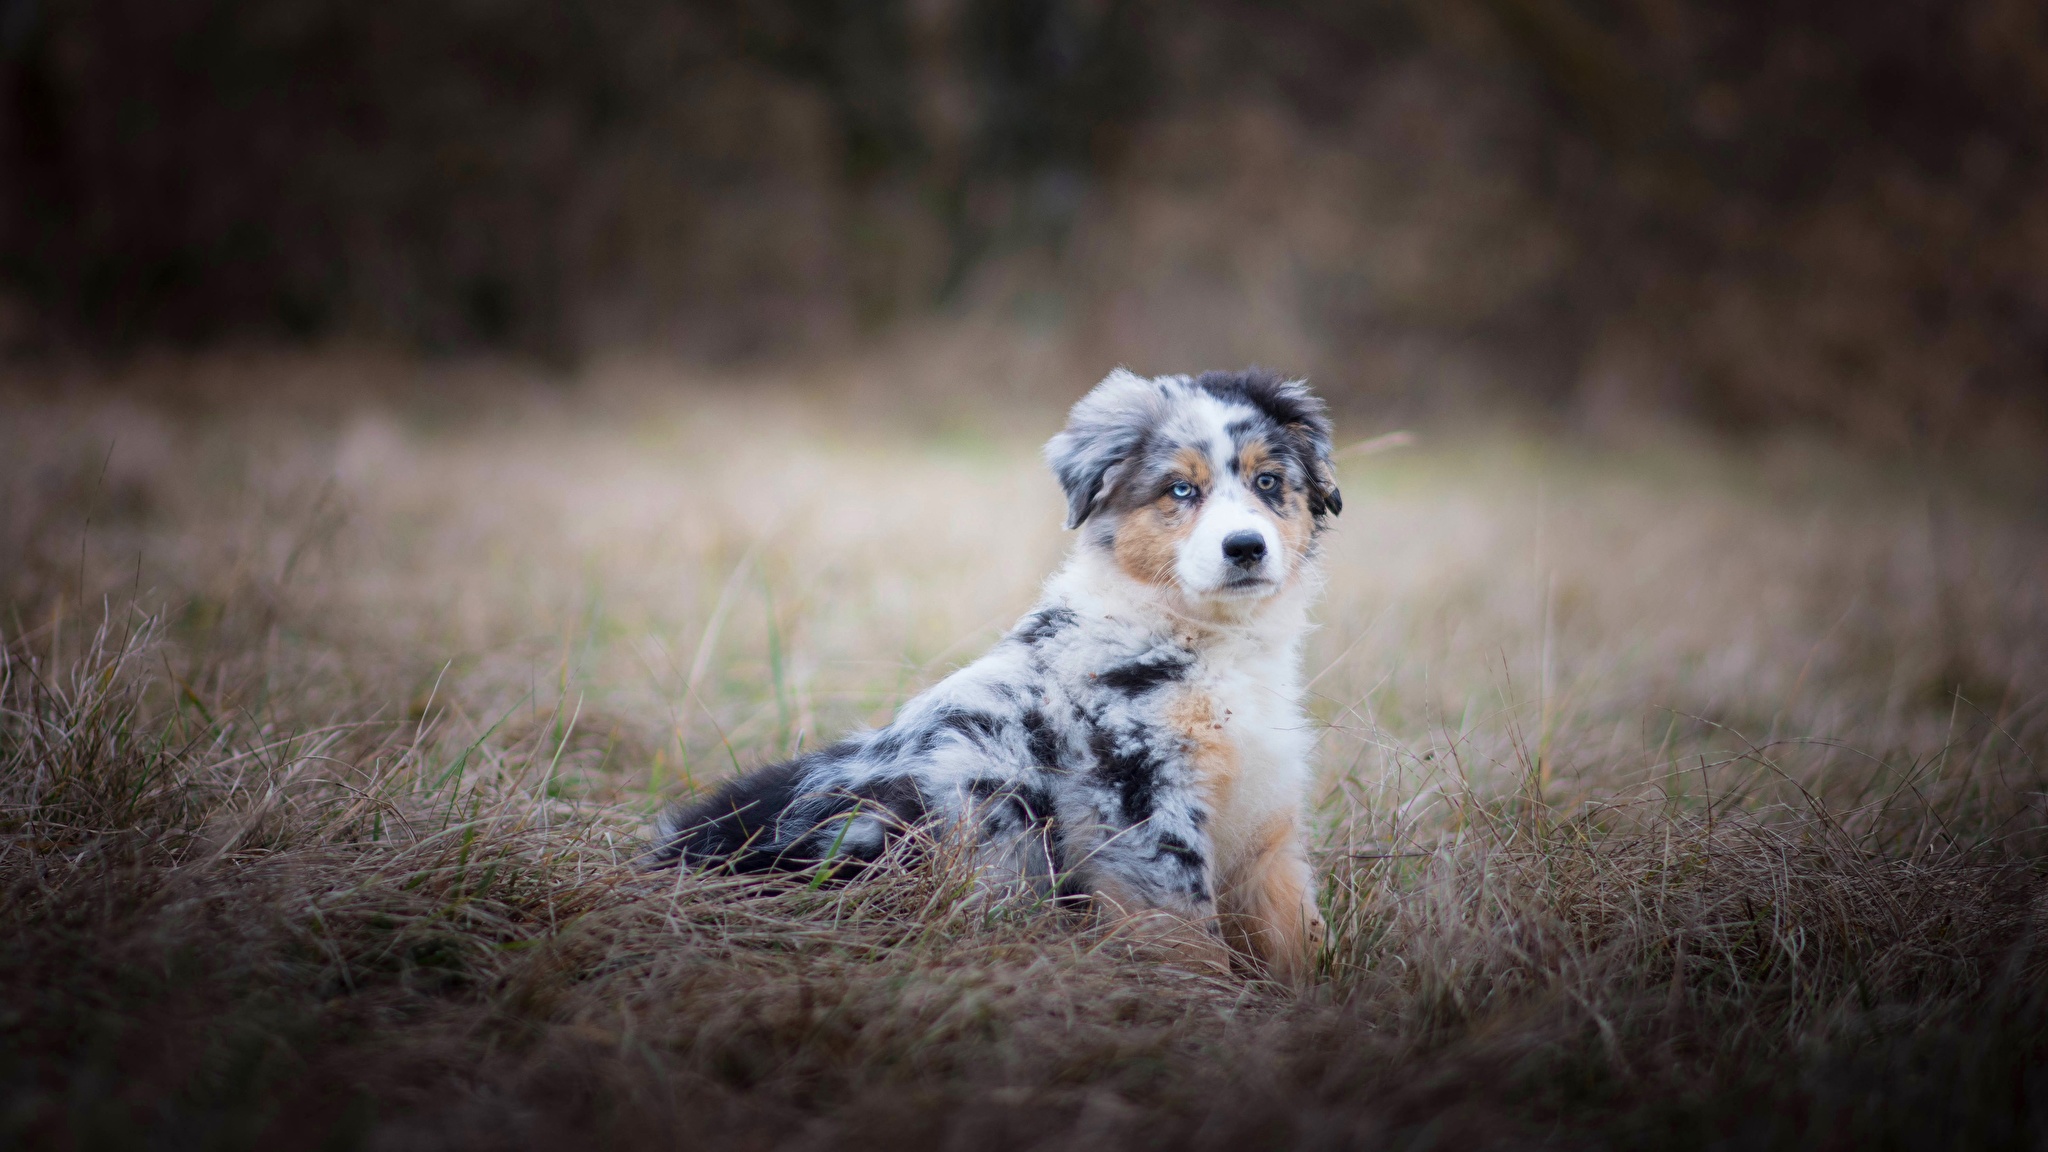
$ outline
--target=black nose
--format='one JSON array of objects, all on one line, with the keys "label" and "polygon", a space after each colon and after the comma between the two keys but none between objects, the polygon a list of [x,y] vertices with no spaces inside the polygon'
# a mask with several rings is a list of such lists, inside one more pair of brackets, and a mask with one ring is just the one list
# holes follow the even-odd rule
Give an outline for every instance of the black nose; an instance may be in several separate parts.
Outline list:
[{"label": "black nose", "polygon": [[1243,567],[1250,567],[1259,563],[1264,557],[1267,549],[1263,535],[1255,531],[1245,530],[1227,535],[1222,543],[1223,554],[1233,563]]}]

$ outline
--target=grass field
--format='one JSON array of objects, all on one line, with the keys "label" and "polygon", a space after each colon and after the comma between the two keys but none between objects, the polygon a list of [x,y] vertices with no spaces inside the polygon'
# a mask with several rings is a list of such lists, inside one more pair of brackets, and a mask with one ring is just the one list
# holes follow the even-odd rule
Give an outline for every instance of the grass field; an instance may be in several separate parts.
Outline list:
[{"label": "grass field", "polygon": [[[1192,1148],[2037,1146],[2048,1134],[2048,833],[2048,523],[2033,496],[1950,473],[1789,440],[1728,446],[1669,431],[1600,442],[1503,430],[1425,430],[1413,448],[1347,456],[1321,623],[1307,650],[1321,783],[1312,820],[1331,943],[1305,993],[1178,970],[1044,909],[976,902],[958,869],[885,870],[852,885],[766,884],[635,870],[652,811],[734,772],[872,722],[1004,632],[1063,553],[1058,491],[1034,455],[1061,418],[1057,403],[922,404],[802,381],[674,382],[628,373],[567,387],[456,369],[418,397],[359,368],[243,366],[230,383],[17,389],[0,406],[0,1145],[48,1147],[589,1147]],[[1347,415],[1344,442],[1391,430]]]}]

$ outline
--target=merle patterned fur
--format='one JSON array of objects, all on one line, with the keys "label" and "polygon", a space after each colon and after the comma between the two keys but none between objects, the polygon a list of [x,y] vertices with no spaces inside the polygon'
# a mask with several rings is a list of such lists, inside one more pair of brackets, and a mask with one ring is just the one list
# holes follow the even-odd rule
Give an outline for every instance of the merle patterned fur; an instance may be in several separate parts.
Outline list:
[{"label": "merle patterned fur", "polygon": [[[1042,599],[993,650],[908,702],[887,726],[734,779],[701,801],[673,811],[661,821],[654,862],[745,871],[800,868],[833,858],[852,870],[880,855],[896,837],[921,824],[967,829],[989,880],[1020,884],[1043,894],[1114,891],[1118,900],[1198,919],[1214,916],[1217,886],[1229,877],[1210,826],[1221,814],[1185,718],[1189,692],[1202,692],[1247,769],[1285,776],[1269,804],[1298,811],[1308,745],[1294,700],[1298,640],[1314,590],[1313,540],[1342,504],[1330,468],[1330,426],[1320,402],[1301,384],[1258,371],[1144,379],[1118,371],[1076,405],[1067,427],[1047,446],[1047,458],[1068,496],[1068,526],[1086,528],[1067,566],[1049,580]],[[1308,541],[1269,597],[1209,608],[1201,590],[1149,585],[1118,565],[1119,516],[1158,498],[1161,470],[1192,445],[1234,471],[1238,449],[1261,440],[1285,482],[1256,513],[1279,526],[1293,507],[1309,517],[1296,535]],[[1239,734],[1224,727],[1231,715],[1255,727]]]}]

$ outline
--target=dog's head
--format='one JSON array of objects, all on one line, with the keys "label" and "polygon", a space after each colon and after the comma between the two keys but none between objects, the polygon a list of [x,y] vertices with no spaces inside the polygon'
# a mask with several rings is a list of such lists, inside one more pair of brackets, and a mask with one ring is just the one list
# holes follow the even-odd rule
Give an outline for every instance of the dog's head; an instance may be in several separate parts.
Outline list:
[{"label": "dog's head", "polygon": [[1126,573],[1149,584],[1172,586],[1193,601],[1261,599],[1283,589],[1312,556],[1317,535],[1342,505],[1331,462],[1331,428],[1322,402],[1302,383],[1257,370],[1147,379],[1119,368],[1075,404],[1066,427],[1046,447],[1046,458],[1065,489],[1069,506],[1067,527],[1084,529],[1089,545],[1106,549]]}]

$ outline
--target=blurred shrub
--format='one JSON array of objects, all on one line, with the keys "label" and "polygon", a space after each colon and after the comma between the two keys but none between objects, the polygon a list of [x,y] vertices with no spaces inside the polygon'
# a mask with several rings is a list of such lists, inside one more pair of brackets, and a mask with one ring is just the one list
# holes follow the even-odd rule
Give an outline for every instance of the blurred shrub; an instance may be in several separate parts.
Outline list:
[{"label": "blurred shrub", "polygon": [[1940,440],[2004,414],[2037,417],[2048,332],[2048,216],[2040,125],[2048,96],[2048,14],[2025,0],[1905,0],[1876,9],[1839,0],[1459,0],[1156,5],[1146,0],[746,0],[621,0],[588,7],[499,0],[340,4],[332,0],[0,0],[0,271],[16,299],[13,338],[123,347],[151,341],[361,335],[434,349],[505,345],[560,359],[626,343],[721,359],[844,342],[940,307],[990,311],[1059,334],[1079,357],[1166,369],[1256,359],[1316,373],[1331,390],[1433,404],[1491,401],[1506,392],[1594,416],[1673,408],[1731,426],[1811,421],[1881,442]]},{"label": "blurred shrub", "polygon": [[432,0],[406,5],[300,0],[7,0],[0,26],[6,89],[0,136],[9,178],[0,217],[5,277],[66,330],[103,341],[204,340],[251,332],[312,336],[341,331],[404,338],[431,347],[500,343],[558,355],[617,340],[656,339],[715,355],[741,354],[883,322],[959,278],[989,241],[988,185],[1050,167],[1085,173],[1102,161],[1103,122],[1134,110],[1134,69],[1109,58],[1138,50],[1120,8],[1087,13],[1063,4],[989,4],[914,28],[901,4],[827,0],[765,0],[743,5],[637,0],[582,7],[518,0]]},{"label": "blurred shrub", "polygon": [[1820,420],[1880,440],[1944,438],[2018,407],[2037,419],[2048,352],[2048,156],[2048,10],[2024,0],[1913,0],[1876,6],[1833,0],[1580,4],[1564,0],[1486,0],[1511,54],[1538,79],[1553,117],[1546,200],[1562,214],[1590,266],[1580,311],[1593,320],[1582,383],[1653,367],[1695,412],[1728,423]]},{"label": "blurred shrub", "polygon": [[[705,317],[702,326],[738,343],[831,288],[818,265],[841,172],[835,144],[888,136],[890,108],[867,91],[869,76],[887,76],[901,61],[865,59],[860,37],[823,35],[831,56],[703,6],[637,2],[590,6],[445,0],[403,5],[296,0],[60,0],[12,6],[9,23],[7,273],[66,327],[102,340],[207,339],[250,331],[309,336],[344,330],[411,339],[430,347],[486,343],[563,353],[574,346],[586,315],[614,302],[678,316],[712,304],[739,330]],[[846,97],[835,106],[797,76],[820,76]]]}]

